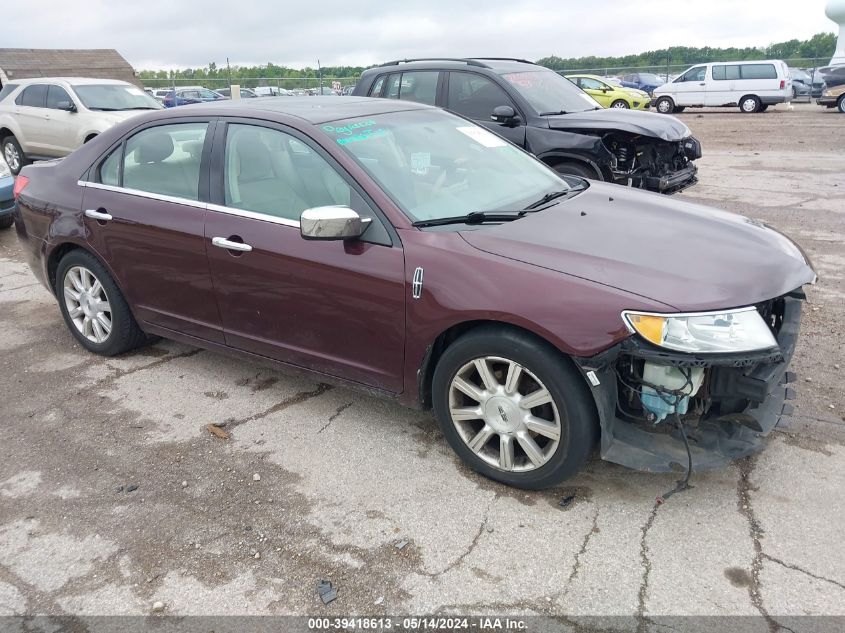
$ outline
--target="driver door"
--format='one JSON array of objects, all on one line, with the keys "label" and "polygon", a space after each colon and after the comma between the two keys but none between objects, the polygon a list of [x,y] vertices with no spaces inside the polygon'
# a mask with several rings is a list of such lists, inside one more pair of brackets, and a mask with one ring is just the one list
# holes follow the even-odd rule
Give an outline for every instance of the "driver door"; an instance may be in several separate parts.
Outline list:
[{"label": "driver door", "polygon": [[[503,88],[481,74],[458,71],[448,72],[446,99],[446,109],[468,118],[521,147],[525,148],[526,136],[525,117],[521,115],[519,109]],[[494,109],[499,106],[511,106],[519,116],[519,120],[514,124],[504,124],[491,120]]]},{"label": "driver door", "polygon": [[[397,237],[391,235],[363,195],[363,191],[324,154],[298,134],[284,127],[232,121],[216,137],[212,196],[217,204],[210,204],[204,236],[227,346],[398,394],[403,389],[405,285],[404,254]],[[346,241],[307,241],[300,235],[299,220],[304,209],[332,205],[346,205],[373,221],[362,238]],[[226,247],[234,243],[243,244],[235,250]]]},{"label": "driver door", "polygon": [[586,77],[582,77],[578,79],[580,87],[603,107],[606,108],[610,105],[611,99],[608,95],[609,91],[603,83],[591,78]]},{"label": "driver door", "polygon": [[672,86],[672,95],[677,106],[703,106],[706,102],[706,82],[707,66],[703,65],[691,68],[680,77],[676,79]]}]

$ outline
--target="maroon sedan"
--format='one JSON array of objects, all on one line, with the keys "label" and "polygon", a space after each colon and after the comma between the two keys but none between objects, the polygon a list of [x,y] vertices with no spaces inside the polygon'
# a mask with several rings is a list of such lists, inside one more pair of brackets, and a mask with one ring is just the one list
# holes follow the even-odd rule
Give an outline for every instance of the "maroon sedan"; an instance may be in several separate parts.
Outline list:
[{"label": "maroon sedan", "polygon": [[785,372],[797,339],[804,285],[816,279],[809,261],[791,240],[754,220],[661,196],[558,175],[526,153],[472,122],[437,109],[408,102],[358,98],[313,100],[308,98],[205,104],[143,115],[112,128],[65,159],[25,167],[17,183],[17,230],[34,273],[56,297],[69,330],[86,349],[104,356],[125,353],[157,335],[240,356],[301,369],[420,407],[432,407],[448,442],[471,467],[498,481],[531,489],[552,485],[579,470],[599,442],[602,458],[652,472],[713,467],[753,452],[781,419],[791,373]]}]

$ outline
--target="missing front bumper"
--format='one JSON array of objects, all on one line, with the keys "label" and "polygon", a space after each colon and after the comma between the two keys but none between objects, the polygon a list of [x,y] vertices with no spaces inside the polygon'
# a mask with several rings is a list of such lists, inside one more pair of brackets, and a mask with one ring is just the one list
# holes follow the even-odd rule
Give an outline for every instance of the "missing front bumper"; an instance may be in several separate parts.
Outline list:
[{"label": "missing front bumper", "polygon": [[777,426],[785,426],[792,408],[786,401],[792,398],[792,391],[786,385],[795,378],[787,369],[792,357],[799,332],[802,298],[796,293],[783,297],[783,311],[777,335],[779,351],[773,354],[720,355],[716,357],[699,357],[669,352],[629,339],[591,359],[576,359],[583,372],[593,371],[600,384],[591,387],[601,422],[601,455],[603,459],[639,470],[655,472],[680,472],[686,469],[687,456],[680,430],[664,423],[657,425],[630,419],[620,405],[616,363],[624,356],[684,366],[705,367],[709,374],[708,397],[716,404],[696,419],[684,418],[691,423],[687,428],[694,471],[716,468],[763,449],[766,436]]}]

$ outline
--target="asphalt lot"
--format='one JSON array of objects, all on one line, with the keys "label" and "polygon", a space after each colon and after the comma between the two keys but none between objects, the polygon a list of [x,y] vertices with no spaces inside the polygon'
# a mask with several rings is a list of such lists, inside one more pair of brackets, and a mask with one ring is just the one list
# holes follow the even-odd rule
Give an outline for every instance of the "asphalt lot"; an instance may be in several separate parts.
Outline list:
[{"label": "asphalt lot", "polygon": [[[472,474],[454,457],[429,414],[166,341],[121,358],[105,359],[83,352],[65,328],[54,300],[27,271],[13,230],[0,233],[0,372],[3,388],[0,438],[0,614],[149,614],[157,601],[165,614],[278,614],[535,613],[551,615],[625,615],[643,631],[659,615],[762,615],[761,631],[788,615],[845,615],[845,549],[842,545],[845,492],[845,175],[842,165],[845,116],[803,103],[790,112],[781,106],[759,115],[740,115],[735,109],[680,115],[704,144],[699,184],[680,197],[740,212],[767,222],[797,238],[815,262],[821,281],[811,290],[794,367],[799,376],[792,428],[775,434],[763,454],[719,471],[694,475],[693,487],[657,507],[655,497],[676,485],[674,477],[637,473],[596,459],[566,486],[534,494],[508,489]],[[329,578],[338,589],[338,599],[324,606],[315,594],[315,581]],[[230,438],[221,440],[206,428],[223,421]]]}]

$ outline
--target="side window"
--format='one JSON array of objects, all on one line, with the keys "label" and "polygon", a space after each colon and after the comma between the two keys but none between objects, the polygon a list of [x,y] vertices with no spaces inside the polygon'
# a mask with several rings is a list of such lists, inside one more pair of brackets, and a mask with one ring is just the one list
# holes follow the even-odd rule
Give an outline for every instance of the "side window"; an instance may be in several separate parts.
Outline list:
[{"label": "side window", "polygon": [[37,85],[39,84],[26,87],[16,100],[17,104],[22,106],[37,107],[44,108],[46,103],[47,85]]},{"label": "side window", "polygon": [[107,158],[100,164],[98,178],[99,183],[112,186],[120,186],[120,176],[119,169],[122,156],[123,144],[121,144],[111,152]]},{"label": "side window", "polygon": [[452,71],[449,75],[447,109],[472,119],[481,120],[488,120],[496,107],[503,105],[509,105],[515,107],[512,101],[503,89],[485,77],[471,73]]},{"label": "side window", "polygon": [[580,82],[581,84],[581,88],[584,89],[600,90],[605,86],[600,82],[591,78],[581,78]]},{"label": "side window", "polygon": [[380,75],[377,79],[371,88],[369,95],[375,97],[381,96],[381,92],[383,88],[385,79],[385,75]]},{"label": "side window", "polygon": [[713,80],[736,80],[740,78],[739,65],[725,65],[721,66],[713,66],[712,68]]},{"label": "side window", "polygon": [[62,87],[54,85],[50,85],[48,88],[46,103],[46,108],[59,109],[59,104],[63,102],[70,103],[72,104],[73,102],[67,92]]},{"label": "side window", "polygon": [[435,105],[438,79],[439,75],[439,71],[415,71],[402,73],[400,89],[399,99],[413,101],[431,105]]},{"label": "side window", "polygon": [[777,79],[777,73],[773,64],[744,64],[740,66],[741,79]]},{"label": "side window", "polygon": [[387,98],[397,99],[399,98],[399,94],[401,79],[401,73],[394,73],[388,77],[386,90],[383,96]]},{"label": "side window", "polygon": [[704,81],[706,73],[706,66],[698,66],[700,67],[695,67],[689,70],[682,76],[681,80],[685,82],[696,81]]},{"label": "side window", "polygon": [[131,189],[195,200],[200,199],[198,194],[201,157],[208,126],[207,122],[164,125],[143,130],[127,140],[123,165],[123,186]]}]

